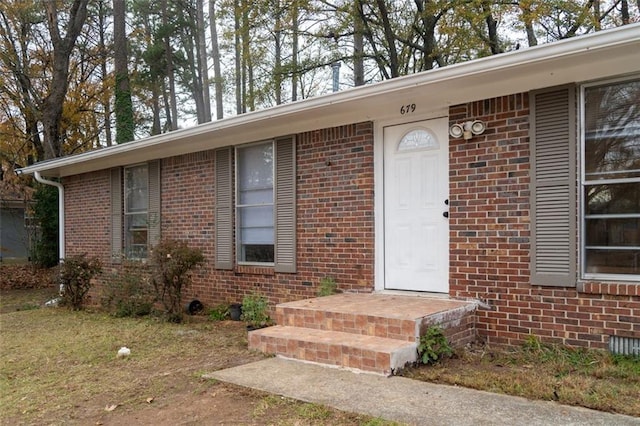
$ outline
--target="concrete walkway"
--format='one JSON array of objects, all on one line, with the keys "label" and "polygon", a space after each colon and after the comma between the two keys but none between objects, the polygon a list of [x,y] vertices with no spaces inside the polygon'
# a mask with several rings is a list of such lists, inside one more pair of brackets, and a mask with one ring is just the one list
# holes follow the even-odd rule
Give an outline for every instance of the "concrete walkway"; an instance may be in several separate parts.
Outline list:
[{"label": "concrete walkway", "polygon": [[272,358],[208,374],[206,377],[308,402],[321,404],[345,411],[365,414],[412,425],[528,425],[600,425],[604,426],[623,425],[640,425],[640,418],[612,414],[544,401],[531,401],[523,398],[495,394],[458,387],[432,384],[400,377],[386,377],[369,374],[363,374],[278,358]]}]

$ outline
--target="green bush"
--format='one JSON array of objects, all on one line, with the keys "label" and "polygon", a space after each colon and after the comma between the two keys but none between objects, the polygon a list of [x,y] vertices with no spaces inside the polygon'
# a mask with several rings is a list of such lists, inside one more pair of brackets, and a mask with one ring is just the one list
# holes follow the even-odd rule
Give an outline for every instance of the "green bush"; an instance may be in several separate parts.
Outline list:
[{"label": "green bush", "polygon": [[112,315],[116,317],[135,317],[148,315],[152,312],[155,300],[155,292],[146,272],[147,267],[140,262],[130,261],[126,261],[120,271],[111,275],[104,283],[101,302],[104,309]]},{"label": "green bush", "polygon": [[59,235],[58,231],[59,223],[58,219],[59,215],[58,206],[58,191],[56,187],[42,184],[38,184],[34,195],[33,216],[35,222],[38,226],[35,236],[35,241],[31,250],[31,256],[34,263],[41,267],[49,268],[58,265],[59,261]]},{"label": "green bush", "polygon": [[163,240],[152,250],[151,259],[151,269],[152,277],[151,281],[156,292],[157,300],[161,301],[164,307],[167,320],[171,322],[181,322],[183,317],[182,300],[182,291],[190,282],[190,272],[200,264],[204,262],[204,257],[201,250],[188,247],[187,242],[171,240]]},{"label": "green bush", "polygon": [[453,351],[442,329],[438,326],[430,326],[427,330],[425,334],[420,337],[418,352],[420,360],[423,364],[432,364],[437,362],[445,357],[450,357],[453,355]]},{"label": "green bush", "polygon": [[271,320],[267,312],[268,302],[264,296],[255,293],[250,295],[245,296],[242,301],[242,312],[241,319],[253,327],[263,327],[270,324]]},{"label": "green bush", "polygon": [[209,310],[209,318],[214,321],[222,321],[227,319],[230,317],[229,304],[219,304]]},{"label": "green bush", "polygon": [[60,266],[60,281],[63,290],[61,295],[62,299],[62,305],[67,306],[74,310],[80,310],[83,306],[85,297],[91,286],[91,280],[102,271],[101,261],[97,258],[87,259],[86,254],[66,258]]},{"label": "green bush", "polygon": [[337,284],[333,277],[325,277],[320,281],[320,285],[318,291],[318,296],[320,297],[332,295],[338,293]]}]

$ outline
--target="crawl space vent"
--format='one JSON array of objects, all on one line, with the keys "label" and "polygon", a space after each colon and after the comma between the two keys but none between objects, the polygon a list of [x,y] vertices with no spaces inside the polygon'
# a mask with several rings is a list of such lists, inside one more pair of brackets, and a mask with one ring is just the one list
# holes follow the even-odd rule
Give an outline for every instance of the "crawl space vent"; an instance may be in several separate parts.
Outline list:
[{"label": "crawl space vent", "polygon": [[636,338],[613,336],[609,336],[609,351],[614,354],[625,355],[631,355],[640,356],[640,338]]}]

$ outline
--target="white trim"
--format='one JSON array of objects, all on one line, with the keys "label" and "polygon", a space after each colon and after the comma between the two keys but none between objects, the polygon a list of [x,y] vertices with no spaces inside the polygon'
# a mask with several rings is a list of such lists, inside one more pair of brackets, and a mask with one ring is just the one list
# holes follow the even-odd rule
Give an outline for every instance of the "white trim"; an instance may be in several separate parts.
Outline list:
[{"label": "white trim", "polygon": [[413,116],[409,119],[404,117],[374,121],[374,150],[374,250],[375,254],[374,265],[374,291],[379,292],[390,291],[385,289],[385,259],[384,204],[385,200],[384,193],[384,128],[390,126],[406,124],[441,118],[448,118],[448,108],[443,108],[427,114],[420,114]]},{"label": "white trim", "polygon": [[[244,266],[254,266],[273,267],[275,263],[276,218],[275,203],[276,171],[276,150],[274,138],[261,141],[235,146],[234,151],[234,170],[233,168],[235,192],[233,205],[235,218],[235,244],[236,264]],[[269,204],[240,204],[239,164],[240,158],[238,151],[243,149],[271,144],[272,154],[272,162],[271,166],[272,180],[272,202]],[[274,242],[270,245],[273,245],[274,262],[269,262],[246,261],[241,259],[243,254],[242,251],[240,209],[247,207],[255,207],[258,206],[268,206],[272,207],[273,221],[272,225]]]},{"label": "white trim", "polygon": [[617,83],[631,81],[636,81],[640,78],[640,74],[634,73],[622,77],[603,79],[580,85],[578,104],[579,147],[578,160],[579,171],[578,176],[578,215],[577,219],[579,228],[578,237],[578,275],[580,280],[587,281],[616,281],[621,282],[640,281],[640,275],[625,274],[595,273],[586,271],[587,249],[628,250],[634,250],[638,247],[596,246],[587,246],[586,241],[586,219],[617,218],[637,218],[640,214],[601,214],[589,215],[585,214],[586,204],[584,187],[600,183],[611,184],[640,182],[640,178],[593,180],[588,180],[585,170],[585,151],[586,147],[585,128],[586,114],[585,101],[585,89],[595,87],[603,87]]}]

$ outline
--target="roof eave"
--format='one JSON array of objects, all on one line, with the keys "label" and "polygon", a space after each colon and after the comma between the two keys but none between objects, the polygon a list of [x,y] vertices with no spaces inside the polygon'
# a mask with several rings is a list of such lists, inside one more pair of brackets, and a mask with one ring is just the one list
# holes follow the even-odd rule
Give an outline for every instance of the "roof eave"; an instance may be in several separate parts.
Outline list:
[{"label": "roof eave", "polygon": [[[59,177],[103,169],[135,162],[184,154],[309,130],[361,120],[379,119],[394,101],[411,100],[425,94],[442,108],[454,104],[481,99],[488,95],[497,96],[523,91],[560,84],[583,81],[626,72],[640,72],[640,23],[557,42],[479,59],[335,93],[277,106],[119,145],[37,163],[19,170],[23,174],[31,174],[37,171],[46,176]],[[611,59],[617,60],[616,67],[611,67]]]}]

